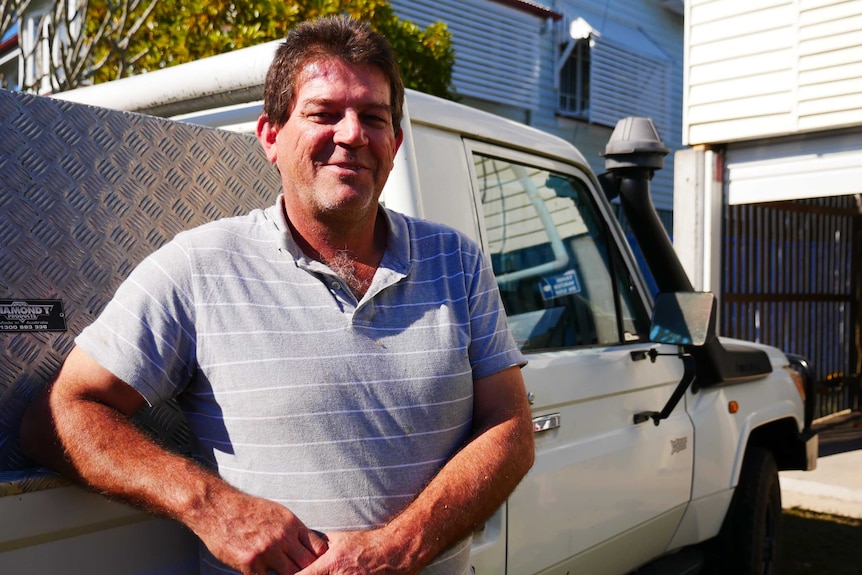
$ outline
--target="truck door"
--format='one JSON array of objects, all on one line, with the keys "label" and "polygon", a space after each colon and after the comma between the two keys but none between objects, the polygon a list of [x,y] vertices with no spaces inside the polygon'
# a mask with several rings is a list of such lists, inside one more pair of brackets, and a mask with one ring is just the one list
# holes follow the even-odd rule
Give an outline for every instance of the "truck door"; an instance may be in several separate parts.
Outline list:
[{"label": "truck door", "polygon": [[628,249],[606,203],[598,200],[592,181],[575,167],[472,141],[466,145],[472,161],[482,242],[491,260],[514,336],[530,362],[523,370],[532,406],[536,444],[536,464],[507,502],[507,575],[580,572],[593,574],[626,572],[660,554],[668,545],[689,499],[692,475],[693,429],[682,403],[659,427],[650,421],[635,424],[634,413],[662,408],[683,374],[682,362],[673,355],[657,357],[655,362],[636,352],[654,348],[672,355],[677,349],[648,343],[648,302]]}]

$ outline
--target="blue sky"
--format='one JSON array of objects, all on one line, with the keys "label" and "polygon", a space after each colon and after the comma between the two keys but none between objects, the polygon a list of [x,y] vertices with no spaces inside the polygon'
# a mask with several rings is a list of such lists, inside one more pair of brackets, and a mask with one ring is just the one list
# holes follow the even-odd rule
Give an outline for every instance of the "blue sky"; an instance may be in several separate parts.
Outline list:
[{"label": "blue sky", "polygon": [[0,38],[0,43],[7,40],[9,38],[15,34],[17,34],[18,28],[18,26],[16,22],[3,36],[4,37]]}]

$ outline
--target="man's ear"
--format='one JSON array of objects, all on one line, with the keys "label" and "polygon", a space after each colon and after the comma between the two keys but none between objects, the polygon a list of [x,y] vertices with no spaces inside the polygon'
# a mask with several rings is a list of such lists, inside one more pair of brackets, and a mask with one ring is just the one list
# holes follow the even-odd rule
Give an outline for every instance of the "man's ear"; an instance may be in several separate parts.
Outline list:
[{"label": "man's ear", "polygon": [[396,135],[395,139],[396,143],[395,150],[396,154],[398,150],[399,150],[404,138],[404,129],[400,129]]},{"label": "man's ear", "polygon": [[275,144],[278,131],[270,122],[266,114],[261,114],[258,119],[256,129],[256,136],[261,145],[268,160],[273,163],[277,160],[277,154]]}]

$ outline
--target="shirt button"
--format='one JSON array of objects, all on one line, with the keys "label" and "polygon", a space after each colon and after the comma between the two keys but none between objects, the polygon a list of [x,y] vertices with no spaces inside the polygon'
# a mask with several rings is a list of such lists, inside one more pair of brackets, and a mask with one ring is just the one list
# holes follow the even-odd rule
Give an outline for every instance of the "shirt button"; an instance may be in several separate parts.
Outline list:
[{"label": "shirt button", "polygon": [[330,285],[332,290],[336,291],[340,290],[342,286],[341,285],[340,283],[336,281],[332,281]]}]

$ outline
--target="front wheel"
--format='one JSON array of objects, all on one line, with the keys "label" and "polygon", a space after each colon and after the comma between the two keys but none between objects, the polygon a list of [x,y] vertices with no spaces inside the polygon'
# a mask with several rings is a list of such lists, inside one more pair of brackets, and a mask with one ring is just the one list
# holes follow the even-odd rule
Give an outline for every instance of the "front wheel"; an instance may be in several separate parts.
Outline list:
[{"label": "front wheel", "polygon": [[777,465],[771,453],[764,449],[752,446],[746,453],[739,481],[719,535],[707,545],[707,571],[716,574],[753,575],[771,575],[776,573],[781,530],[782,509],[780,488]]}]

